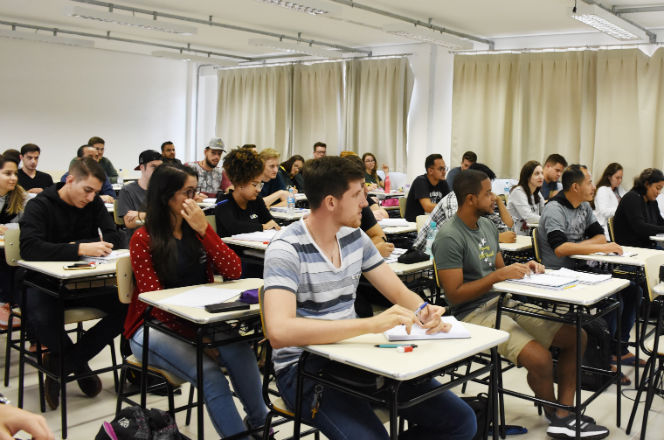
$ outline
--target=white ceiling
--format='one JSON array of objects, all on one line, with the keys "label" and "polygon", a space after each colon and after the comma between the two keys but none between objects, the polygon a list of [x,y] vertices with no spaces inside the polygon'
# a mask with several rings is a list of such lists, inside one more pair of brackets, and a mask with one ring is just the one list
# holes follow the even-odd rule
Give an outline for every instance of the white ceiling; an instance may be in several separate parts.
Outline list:
[{"label": "white ceiling", "polygon": [[[432,24],[496,42],[496,48],[533,47],[528,41],[542,41],[544,45],[623,44],[572,19],[568,13],[575,0],[360,0],[356,3],[425,22],[431,19]],[[321,0],[340,8],[342,15],[333,17],[313,16],[266,4],[257,0],[119,0],[108,2],[120,6],[126,6],[202,20],[211,19],[216,23],[238,26],[293,37],[300,35],[302,39],[367,50],[388,46],[411,44],[411,40],[386,33],[381,30],[384,25],[401,21],[379,14],[344,5],[338,0]],[[71,17],[63,13],[67,7],[77,6],[105,11],[109,8],[67,0],[0,0],[0,21],[72,31],[104,36],[110,31],[111,37],[184,48],[189,44],[191,48],[248,58],[260,58],[281,54],[276,50],[248,45],[250,38],[268,38],[253,33],[159,17],[159,21],[197,26],[197,34],[189,36],[178,35]],[[664,12],[649,12],[624,15],[630,20],[658,34],[658,42],[664,41]],[[143,53],[166,49],[150,45],[93,38],[97,48]],[[602,0],[602,4],[607,7],[664,6],[664,0]],[[147,14],[135,13],[137,17],[150,18]],[[0,24],[0,29],[11,29],[8,24]],[[130,14],[116,8],[115,14]],[[476,49],[486,49],[486,45],[476,44]]]}]

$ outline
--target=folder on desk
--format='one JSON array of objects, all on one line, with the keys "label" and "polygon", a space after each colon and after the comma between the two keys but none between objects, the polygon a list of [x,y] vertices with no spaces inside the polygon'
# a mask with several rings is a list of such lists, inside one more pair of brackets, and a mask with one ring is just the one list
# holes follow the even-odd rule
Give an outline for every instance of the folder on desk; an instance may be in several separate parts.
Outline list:
[{"label": "folder on desk", "polygon": [[404,325],[398,325],[384,332],[385,337],[390,341],[430,340],[431,339],[453,339],[470,338],[471,336],[470,332],[455,318],[451,316],[446,316],[441,318],[443,322],[451,324],[452,326],[449,332],[440,332],[432,334],[427,334],[425,329],[415,324],[411,329],[410,334],[406,333],[406,329]]}]

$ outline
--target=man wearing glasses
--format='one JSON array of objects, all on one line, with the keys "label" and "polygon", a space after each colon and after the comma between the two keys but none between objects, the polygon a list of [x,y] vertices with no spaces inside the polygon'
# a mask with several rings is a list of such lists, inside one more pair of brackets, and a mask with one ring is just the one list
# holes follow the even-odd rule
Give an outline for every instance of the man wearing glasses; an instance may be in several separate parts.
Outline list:
[{"label": "man wearing glasses", "polygon": [[442,198],[451,191],[445,179],[447,168],[444,160],[440,154],[432,154],[426,157],[425,164],[426,174],[420,175],[414,179],[407,197],[405,216],[406,220],[415,222],[417,216],[431,212]]},{"label": "man wearing glasses", "polygon": [[204,159],[200,161],[187,163],[186,165],[192,168],[197,172],[198,176],[199,192],[208,197],[215,197],[221,187],[222,175],[222,170],[218,167],[221,157],[225,150],[225,144],[221,138],[212,138],[204,150]]}]

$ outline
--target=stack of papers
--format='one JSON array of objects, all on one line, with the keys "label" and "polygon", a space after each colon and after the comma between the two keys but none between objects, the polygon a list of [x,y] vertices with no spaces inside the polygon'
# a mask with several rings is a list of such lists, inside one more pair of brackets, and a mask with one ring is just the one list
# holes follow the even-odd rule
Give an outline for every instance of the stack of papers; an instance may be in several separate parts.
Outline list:
[{"label": "stack of papers", "polygon": [[609,256],[613,256],[632,257],[637,255],[637,253],[635,252],[627,251],[623,251],[623,255],[619,255],[616,253],[597,252],[592,254],[593,255]]},{"label": "stack of papers", "polygon": [[569,269],[565,268],[561,268],[560,270],[554,271],[548,273],[555,276],[571,277],[575,278],[580,284],[588,284],[590,285],[600,283],[608,280],[612,278],[611,274],[600,274],[584,272],[576,271]]},{"label": "stack of papers", "polygon": [[471,334],[457,319],[452,316],[445,316],[440,319],[444,322],[452,325],[452,326],[449,332],[440,332],[432,334],[426,334],[426,330],[418,325],[413,325],[410,334],[406,333],[406,327],[403,325],[399,325],[384,332],[384,336],[390,341],[422,340],[437,339],[453,339],[470,338]]},{"label": "stack of papers", "polygon": [[263,242],[270,242],[278,230],[273,229],[268,229],[270,230],[259,231],[248,233],[244,233],[232,235],[231,238],[248,241]]},{"label": "stack of papers", "polygon": [[[289,209],[290,208],[284,207],[271,207],[270,209],[271,211],[288,213]],[[309,209],[303,208],[293,208],[293,213],[304,214],[308,213],[311,211]]]},{"label": "stack of papers", "polygon": [[567,277],[559,275],[552,275],[548,273],[544,273],[542,274],[532,274],[520,279],[509,279],[510,282],[536,287],[554,289],[562,289],[574,286],[578,280],[573,277]]},{"label": "stack of papers", "polygon": [[385,263],[388,263],[386,264],[397,262],[398,259],[400,255],[404,254],[407,250],[408,249],[400,248],[394,248],[394,249],[390,255],[384,258]]},{"label": "stack of papers", "polygon": [[129,249],[119,249],[117,250],[113,250],[109,255],[101,257],[83,256],[82,259],[84,261],[100,263],[108,263],[113,262],[122,257],[131,255]]},{"label": "stack of papers", "polygon": [[228,289],[208,287],[198,287],[170,297],[163,300],[159,301],[160,304],[176,306],[184,306],[204,309],[206,305],[221,303],[235,299],[243,292],[239,289]]},{"label": "stack of papers", "polygon": [[382,227],[406,227],[410,226],[409,222],[406,220],[402,218],[387,218],[389,219],[384,219],[379,221],[378,224]]}]

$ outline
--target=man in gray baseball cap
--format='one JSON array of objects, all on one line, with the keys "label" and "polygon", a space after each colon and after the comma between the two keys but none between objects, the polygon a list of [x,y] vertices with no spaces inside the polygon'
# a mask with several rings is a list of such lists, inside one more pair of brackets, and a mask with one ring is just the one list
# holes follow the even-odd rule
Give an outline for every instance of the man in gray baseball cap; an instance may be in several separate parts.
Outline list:
[{"label": "man in gray baseball cap", "polygon": [[204,151],[204,159],[200,161],[185,164],[196,170],[198,177],[198,183],[201,193],[208,197],[215,197],[217,193],[220,189],[222,177],[222,170],[218,165],[225,150],[225,144],[221,138],[215,137],[210,140]]}]

